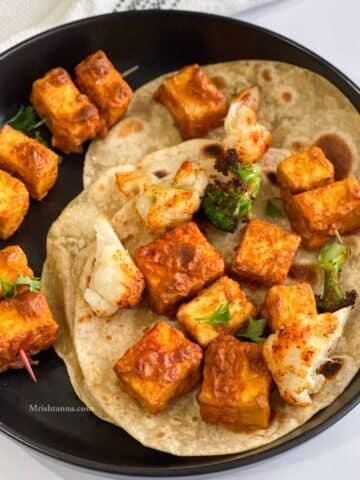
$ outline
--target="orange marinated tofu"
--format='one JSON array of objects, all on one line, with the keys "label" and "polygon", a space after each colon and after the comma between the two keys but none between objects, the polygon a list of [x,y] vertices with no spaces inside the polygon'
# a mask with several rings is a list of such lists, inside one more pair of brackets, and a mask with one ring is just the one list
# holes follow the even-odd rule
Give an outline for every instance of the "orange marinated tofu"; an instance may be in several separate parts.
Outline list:
[{"label": "orange marinated tofu", "polygon": [[158,313],[172,313],[180,302],[194,295],[202,288],[220,276],[224,273],[224,260],[221,254],[208,242],[195,223],[188,222],[182,224],[167,232],[148,244],[140,247],[135,252],[134,259],[145,279],[152,309]]},{"label": "orange marinated tofu", "polygon": [[95,105],[92,104],[86,95],[80,93],[65,69],[59,67],[51,70],[42,77],[33,83],[30,100],[40,117],[46,120],[47,125],[52,133],[52,145],[58,148],[65,153],[76,152],[81,152],[81,145],[87,140],[94,138],[99,131],[103,128],[103,123],[100,118],[99,112]]},{"label": "orange marinated tofu", "polygon": [[80,91],[88,96],[89,99],[98,107],[100,114],[104,119],[107,127],[109,128],[117,122],[126,112],[132,97],[133,92],[130,87],[102,50],[99,50],[88,57],[75,67],[76,79],[75,81]]},{"label": "orange marinated tofu", "polygon": [[224,275],[210,286],[203,290],[192,300],[189,303],[181,305],[176,317],[195,341],[205,348],[214,338],[221,334],[233,334],[246,323],[247,318],[256,314],[256,310],[253,304],[249,301],[237,282]]},{"label": "orange marinated tofu", "polygon": [[245,280],[269,286],[283,283],[287,277],[291,265],[292,259],[300,243],[300,237],[289,231],[276,225],[258,219],[254,219],[249,222],[241,239],[233,260],[232,268],[239,276]]},{"label": "orange marinated tofu", "polygon": [[323,152],[319,147],[314,146],[303,152],[296,153],[280,162],[277,168],[277,181],[280,187],[289,191],[294,194],[314,189],[333,182],[334,180],[334,165],[328,160]]},{"label": "orange marinated tofu", "polygon": [[26,291],[9,300],[4,300],[0,301],[0,372],[10,368],[17,368],[22,365],[18,358],[19,350],[23,349],[28,357],[36,354],[45,349],[48,349],[55,341],[58,326],[54,319],[43,294],[39,292],[32,292]]},{"label": "orange marinated tofu", "polygon": [[175,123],[184,139],[200,137],[204,135],[211,129],[220,125],[227,111],[227,106],[226,99],[213,82],[208,78],[199,65],[195,64],[183,68],[174,75],[166,79],[161,85],[155,94],[155,99],[164,104],[174,118]]},{"label": "orange marinated tofu", "polygon": [[320,247],[337,231],[344,234],[354,232],[360,228],[360,186],[358,181],[352,177],[348,177],[343,180],[335,182],[317,189],[292,196],[286,192],[282,192],[284,204],[286,210],[293,228],[297,232],[301,235],[305,247],[310,249]]},{"label": "orange marinated tofu", "polygon": [[0,131],[0,167],[20,178],[25,184],[32,198],[36,200],[42,200],[53,186],[58,176],[58,155],[41,143],[8,125],[4,125]]},{"label": "orange marinated tofu", "polygon": [[313,291],[310,284],[304,282],[291,285],[277,285],[270,288],[267,293],[261,311],[261,315],[266,318],[272,331],[279,329],[290,323],[295,319],[297,315],[302,314],[309,316],[317,314],[316,303]]},{"label": "orange marinated tofu", "polygon": [[262,345],[248,342],[241,342],[229,335],[221,335],[210,343],[205,353],[204,362],[203,382],[198,397],[201,417],[205,422],[224,425],[233,430],[241,430],[247,428],[267,428],[270,423],[270,403],[269,398],[271,381],[271,377],[262,356]]},{"label": "orange marinated tofu", "polygon": [[[17,279],[21,275],[33,277],[33,272],[28,263],[27,258],[24,251],[17,245],[6,247],[0,251],[0,278],[8,283],[13,284]],[[0,285],[0,298],[2,297],[2,293],[1,284]]]},{"label": "orange marinated tofu", "polygon": [[150,330],[133,346],[127,350],[114,366],[114,370],[120,382],[121,387],[132,397],[138,401],[144,408],[154,413],[160,412],[166,408],[172,399],[190,391],[196,386],[200,379],[201,371],[202,351],[201,347],[187,339],[181,332],[162,321],[157,324]]},{"label": "orange marinated tofu", "polygon": [[29,208],[29,194],[24,184],[19,180],[0,169],[0,238],[4,240],[8,239],[20,226]]}]

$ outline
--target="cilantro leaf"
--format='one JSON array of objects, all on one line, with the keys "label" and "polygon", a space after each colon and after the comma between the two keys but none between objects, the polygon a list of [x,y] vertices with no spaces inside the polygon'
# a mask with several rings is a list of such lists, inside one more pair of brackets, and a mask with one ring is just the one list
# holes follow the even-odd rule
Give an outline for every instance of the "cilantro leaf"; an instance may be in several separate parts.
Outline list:
[{"label": "cilantro leaf", "polygon": [[46,146],[47,147],[49,146],[48,143],[45,138],[44,138],[39,130],[37,130],[34,132],[34,136],[37,141],[42,144]]},{"label": "cilantro leaf", "polygon": [[40,277],[32,277],[21,275],[17,277],[14,283],[10,283],[0,277],[0,281],[2,292],[4,299],[9,299],[14,297],[17,293],[17,286],[27,286],[30,292],[34,292],[40,290],[41,285],[41,281]]},{"label": "cilantro leaf", "polygon": [[284,217],[284,212],[272,202],[273,201],[269,199],[267,202],[266,206],[265,213],[267,216],[275,218],[279,218]]},{"label": "cilantro leaf", "polygon": [[37,116],[36,112],[32,106],[27,106],[21,105],[17,113],[7,122],[12,128],[25,132],[29,131],[33,126],[37,124],[38,120],[38,116]]},{"label": "cilantro leaf", "polygon": [[209,316],[197,318],[196,320],[201,321],[206,321],[211,324],[215,325],[228,323],[230,320],[230,303],[226,303],[228,304],[222,304],[211,314]]},{"label": "cilantro leaf", "polygon": [[239,330],[236,334],[236,336],[242,339],[246,339],[258,343],[262,343],[266,340],[261,336],[263,335],[267,320],[265,319],[256,319],[252,317],[248,317],[248,321],[247,326]]},{"label": "cilantro leaf", "polygon": [[246,85],[240,80],[236,82],[232,91],[231,94],[233,96],[237,95],[244,87]]}]

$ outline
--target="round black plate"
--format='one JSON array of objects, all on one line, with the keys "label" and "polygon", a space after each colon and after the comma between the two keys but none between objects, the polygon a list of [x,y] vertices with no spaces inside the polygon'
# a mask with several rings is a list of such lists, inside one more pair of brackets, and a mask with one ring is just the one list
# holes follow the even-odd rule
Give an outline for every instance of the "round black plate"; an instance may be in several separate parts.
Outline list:
[{"label": "round black plate", "polygon": [[[106,15],[87,19],[54,29],[22,43],[0,56],[0,119],[1,123],[13,115],[20,105],[28,102],[32,81],[53,67],[62,66],[72,71],[74,66],[87,55],[100,48],[104,50],[121,72],[135,65],[141,67],[127,79],[132,87],[136,88],[158,75],[195,62],[202,64],[241,59],[268,59],[289,62],[318,72],[337,85],[356,107],[360,108],[360,91],[345,76],[319,57],[288,40],[264,29],[239,21],[211,15],[171,11],[142,11]],[[34,385],[24,371],[10,371],[0,375],[0,429],[29,446],[62,460],[95,469],[126,474],[153,475],[181,475],[213,472],[247,464],[267,458],[301,443],[328,427],[352,409],[360,401],[360,375],[356,377],[348,388],[334,403],[297,430],[273,443],[242,454],[217,457],[177,457],[145,448],[120,429],[101,421],[87,411],[73,411],[82,406],[72,389],[64,365],[52,350],[39,355],[40,365],[36,367],[39,380]],[[33,204],[21,228],[8,244],[18,243],[25,249],[36,272],[40,273],[45,256],[45,240],[49,226],[67,204],[81,189],[82,156],[70,155],[65,158],[60,170],[60,177],[55,187],[43,202]],[[63,406],[72,411],[54,413],[48,410]]]}]

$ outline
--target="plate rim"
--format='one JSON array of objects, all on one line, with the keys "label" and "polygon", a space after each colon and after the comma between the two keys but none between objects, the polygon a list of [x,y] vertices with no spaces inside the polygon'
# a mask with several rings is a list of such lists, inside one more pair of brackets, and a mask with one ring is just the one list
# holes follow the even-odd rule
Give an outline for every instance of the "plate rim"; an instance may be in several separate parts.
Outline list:
[{"label": "plate rim", "polygon": [[[215,455],[211,457],[211,463],[196,466],[192,465],[174,466],[166,467],[166,470],[158,467],[147,467],[121,466],[114,464],[91,460],[64,452],[60,450],[46,445],[31,438],[0,422],[0,431],[20,443],[54,459],[73,465],[94,471],[103,472],[120,475],[170,477],[208,474],[237,468],[252,464],[274,457],[302,444],[321,433],[339,421],[360,403],[360,390],[354,397],[349,400],[333,415],[301,435],[279,445],[270,448],[265,451],[256,453],[250,457],[236,458],[237,453],[227,456],[219,456],[218,462]],[[218,21],[242,25],[261,32],[293,47],[310,57],[315,61],[333,72],[359,96],[360,104],[360,89],[355,82],[330,62],[312,50],[289,38],[270,29],[243,20],[216,14],[196,11],[147,9],[145,10],[138,10],[115,12],[92,16],[66,23],[41,32],[26,39],[0,53],[0,61],[38,40],[45,39],[59,32],[65,32],[80,25],[85,25],[109,17],[125,16],[164,15],[211,18]],[[204,455],[204,464],[208,457]],[[347,98],[347,94],[343,92]]]}]

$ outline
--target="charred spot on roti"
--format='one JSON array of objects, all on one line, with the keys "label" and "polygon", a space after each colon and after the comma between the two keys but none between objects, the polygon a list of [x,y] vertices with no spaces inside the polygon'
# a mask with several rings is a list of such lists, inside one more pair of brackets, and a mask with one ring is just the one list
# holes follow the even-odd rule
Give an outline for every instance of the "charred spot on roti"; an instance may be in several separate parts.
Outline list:
[{"label": "charred spot on roti", "polygon": [[327,362],[320,367],[320,373],[324,375],[328,379],[333,377],[337,375],[342,367],[343,363],[341,358],[336,357],[327,361]]},{"label": "charred spot on roti", "polygon": [[196,416],[193,416],[192,419],[193,422],[196,422],[200,419]]},{"label": "charred spot on roti", "polygon": [[340,180],[348,177],[351,171],[353,160],[353,155],[351,149],[345,139],[337,133],[327,133],[322,135],[313,143],[322,149],[329,160],[333,163],[335,171],[335,179]]},{"label": "charred spot on roti", "polygon": [[134,119],[127,119],[122,122],[117,130],[117,136],[121,138],[124,138],[132,134],[138,133],[144,129],[144,125],[143,124],[140,120]]},{"label": "charred spot on roti", "polygon": [[161,438],[165,436],[165,433],[162,431],[160,431],[156,433],[156,437],[159,438]]},{"label": "charred spot on roti", "polygon": [[271,72],[268,68],[265,68],[262,73],[262,77],[266,82],[270,82],[272,81],[272,77]]},{"label": "charred spot on roti", "polygon": [[154,175],[158,178],[160,179],[163,178],[169,174],[170,173],[163,169],[159,170],[158,170],[154,172]]},{"label": "charred spot on roti", "polygon": [[201,153],[206,157],[211,158],[216,158],[221,155],[223,154],[223,148],[221,144],[219,143],[214,143],[205,146],[201,149]]},{"label": "charred spot on roti", "polygon": [[291,92],[289,91],[284,91],[281,96],[284,102],[288,103],[292,101],[293,96]]},{"label": "charred spot on roti", "polygon": [[278,186],[276,174],[276,172],[272,171],[266,173],[266,176],[269,182],[276,186]]},{"label": "charred spot on roti", "polygon": [[104,184],[100,183],[97,188],[99,192],[101,192],[105,191],[105,187]]},{"label": "charred spot on roti", "polygon": [[212,81],[218,89],[222,89],[226,87],[227,85],[226,79],[222,76],[221,75],[217,75],[211,78]]},{"label": "charred spot on roti", "polygon": [[295,280],[299,281],[303,281],[308,283],[312,285],[316,284],[318,280],[318,272],[317,268],[315,264],[307,263],[295,263],[291,265],[289,272],[289,277]]},{"label": "charred spot on roti", "polygon": [[305,143],[299,140],[295,140],[291,143],[290,147],[293,151],[297,152],[303,150],[305,147]]},{"label": "charred spot on roti", "polygon": [[112,339],[112,336],[110,335],[106,335],[106,339],[109,341],[113,340]]}]

